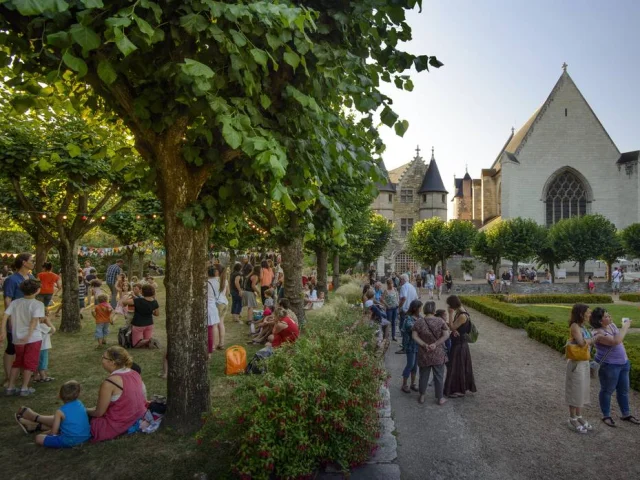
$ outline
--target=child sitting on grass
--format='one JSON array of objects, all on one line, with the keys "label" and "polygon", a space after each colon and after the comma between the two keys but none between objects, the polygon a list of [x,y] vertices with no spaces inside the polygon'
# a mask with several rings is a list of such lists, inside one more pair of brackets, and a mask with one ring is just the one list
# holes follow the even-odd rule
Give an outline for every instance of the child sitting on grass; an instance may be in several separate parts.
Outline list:
[{"label": "child sitting on grass", "polygon": [[113,325],[114,310],[108,302],[109,300],[108,296],[104,294],[96,296],[97,304],[92,311],[92,314],[95,319],[96,323],[95,338],[98,342],[97,349],[101,348],[102,346],[106,345],[106,339],[109,333],[109,324]]},{"label": "child sitting on grass", "polygon": [[59,398],[65,403],[51,416],[40,415],[26,407],[22,407],[15,417],[18,423],[25,433],[41,432],[44,425],[52,430],[36,435],[35,443],[49,448],[69,448],[88,441],[91,435],[89,421],[86,409],[82,402],[78,399],[81,391],[81,386],[77,381],[71,380],[62,385],[59,392]]}]

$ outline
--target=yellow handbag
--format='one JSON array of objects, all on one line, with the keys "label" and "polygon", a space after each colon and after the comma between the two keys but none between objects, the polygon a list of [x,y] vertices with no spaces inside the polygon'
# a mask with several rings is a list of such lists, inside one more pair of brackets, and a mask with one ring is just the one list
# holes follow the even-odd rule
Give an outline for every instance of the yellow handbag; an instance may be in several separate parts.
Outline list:
[{"label": "yellow handbag", "polygon": [[589,346],[585,343],[584,347],[576,344],[567,343],[565,347],[566,348],[565,353],[567,359],[577,361],[590,361],[590,355]]}]

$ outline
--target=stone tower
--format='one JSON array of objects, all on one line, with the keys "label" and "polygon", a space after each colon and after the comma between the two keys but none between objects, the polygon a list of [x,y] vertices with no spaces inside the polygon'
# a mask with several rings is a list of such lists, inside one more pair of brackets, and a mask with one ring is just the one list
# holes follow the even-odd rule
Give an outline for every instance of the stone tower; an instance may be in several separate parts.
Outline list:
[{"label": "stone tower", "polygon": [[434,217],[438,217],[447,222],[447,197],[448,193],[443,184],[435,158],[434,151],[432,147],[432,156],[418,192],[420,198],[419,211],[419,219],[423,220]]}]

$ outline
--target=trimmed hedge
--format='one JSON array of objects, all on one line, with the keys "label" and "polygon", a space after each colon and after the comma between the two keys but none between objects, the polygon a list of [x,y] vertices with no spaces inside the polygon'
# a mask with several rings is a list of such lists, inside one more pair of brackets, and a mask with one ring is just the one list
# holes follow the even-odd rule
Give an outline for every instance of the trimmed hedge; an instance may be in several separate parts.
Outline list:
[{"label": "trimmed hedge", "polygon": [[528,312],[521,308],[515,307],[500,301],[494,297],[482,296],[459,296],[462,303],[503,323],[513,328],[523,328],[530,322],[548,322],[549,318],[544,315],[539,315]]},{"label": "trimmed hedge", "polygon": [[[498,295],[492,296],[503,302],[521,304],[572,304],[576,303],[597,304],[614,303],[611,295],[597,294],[512,294],[510,295]],[[640,300],[640,295],[637,296]]]},{"label": "trimmed hedge", "polygon": [[625,294],[620,294],[619,298],[622,300],[632,302],[640,302],[640,294],[636,293],[629,293]]},{"label": "trimmed hedge", "polygon": [[[569,337],[569,327],[555,323],[531,322],[524,326],[529,337],[539,342],[549,346],[559,352],[564,353],[566,343]],[[631,363],[630,380],[631,387],[636,390],[640,390],[640,346],[629,344],[625,342],[625,349]]]}]

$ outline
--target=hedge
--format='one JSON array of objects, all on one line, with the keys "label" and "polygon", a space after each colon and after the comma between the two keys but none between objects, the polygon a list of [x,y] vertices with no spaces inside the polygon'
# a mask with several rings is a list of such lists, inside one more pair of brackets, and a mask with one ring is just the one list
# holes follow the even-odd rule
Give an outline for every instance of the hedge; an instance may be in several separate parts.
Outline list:
[{"label": "hedge", "polygon": [[[555,323],[531,322],[524,326],[529,337],[539,342],[549,346],[559,352],[564,353],[566,344],[569,337],[569,327]],[[631,363],[630,379],[631,387],[636,390],[640,390],[640,346],[632,345],[625,342],[625,349]]]},{"label": "hedge", "polygon": [[462,303],[503,323],[513,328],[522,328],[530,322],[545,322],[550,321],[548,317],[544,315],[533,314],[521,308],[510,305],[500,301],[494,297],[482,296],[459,296]]},{"label": "hedge", "polygon": [[622,300],[632,302],[640,302],[640,294],[638,293],[627,293],[625,294],[620,294],[619,296],[620,300]]},{"label": "hedge", "polygon": [[573,304],[577,303],[594,304],[598,304],[613,303],[613,299],[610,295],[598,294],[512,294],[510,295],[493,295],[491,297],[507,303],[526,304]]}]

